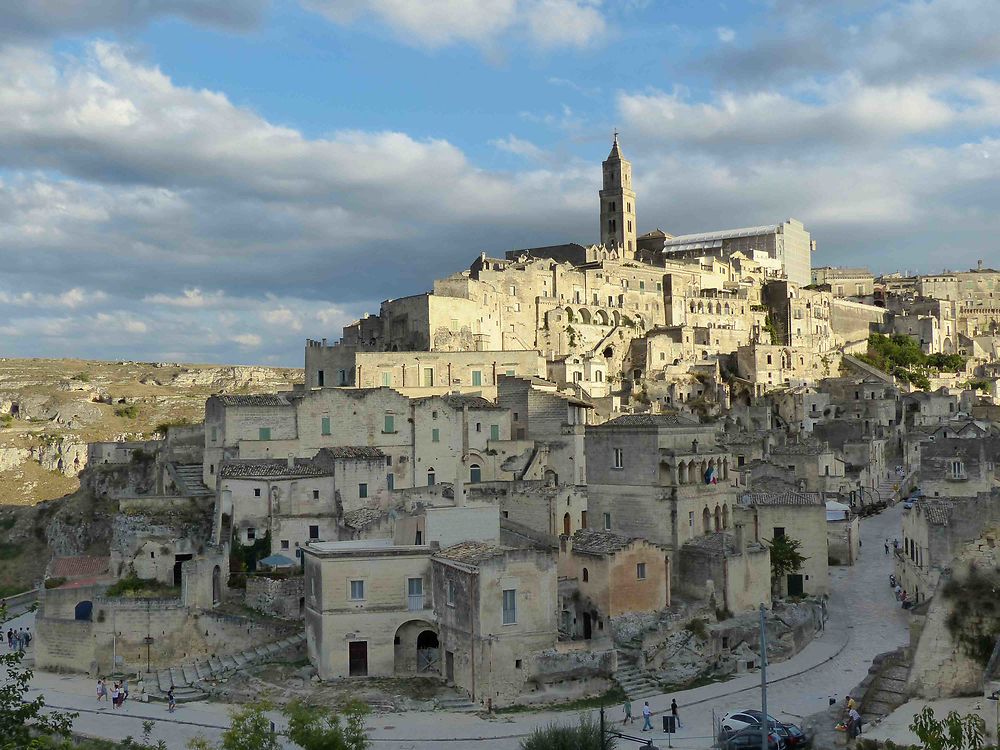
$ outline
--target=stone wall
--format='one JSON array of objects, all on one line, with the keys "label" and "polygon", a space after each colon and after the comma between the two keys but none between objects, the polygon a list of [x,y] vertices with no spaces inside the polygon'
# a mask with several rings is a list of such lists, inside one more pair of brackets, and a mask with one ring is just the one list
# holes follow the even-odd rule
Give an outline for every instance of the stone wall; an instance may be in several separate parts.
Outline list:
[{"label": "stone wall", "polygon": [[304,579],[301,575],[289,578],[271,578],[267,576],[248,576],[245,597],[246,604],[253,609],[282,618],[297,619],[301,618],[303,608],[300,604],[304,597]]}]

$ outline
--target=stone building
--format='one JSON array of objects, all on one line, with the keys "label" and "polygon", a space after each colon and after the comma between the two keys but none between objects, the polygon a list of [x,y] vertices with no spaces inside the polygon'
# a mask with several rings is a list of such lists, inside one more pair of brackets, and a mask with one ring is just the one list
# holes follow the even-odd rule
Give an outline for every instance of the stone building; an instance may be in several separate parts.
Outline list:
[{"label": "stone building", "polygon": [[775,492],[765,491],[749,492],[740,498],[741,505],[752,510],[755,540],[771,542],[783,537],[801,542],[800,553],[806,558],[799,572],[786,575],[785,579],[777,582],[778,593],[783,596],[825,596],[829,590],[827,522],[825,501],[820,493],[783,490]]},{"label": "stone building", "polygon": [[[642,538],[630,538],[605,530],[589,528],[579,530],[570,537],[565,537],[560,541],[559,573],[560,579],[573,579],[576,588],[585,604],[577,621],[580,637],[590,639],[595,625],[590,609],[594,607],[603,619],[614,618],[627,613],[642,613],[657,612],[670,605],[669,560],[662,549]],[[563,611],[563,631],[570,629],[565,621],[570,613]]]},{"label": "stone building", "polygon": [[737,524],[732,534],[725,531],[713,532],[693,538],[681,547],[678,556],[676,590],[687,596],[712,604],[718,608],[734,613],[755,609],[762,603],[771,606],[770,557],[767,547],[757,542],[748,541],[742,524]]},{"label": "stone building", "polygon": [[811,269],[811,284],[819,286],[829,286],[832,294],[837,298],[850,297],[868,298],[874,296],[874,277],[868,268],[827,267],[815,267]]},{"label": "stone building", "polygon": [[439,628],[443,676],[447,682],[464,689],[476,704],[495,707],[521,702],[536,671],[536,660],[543,650],[555,647],[557,640],[557,582],[556,561],[550,551],[531,548],[513,548],[479,542],[466,542],[440,550],[432,558],[434,583],[433,602]]}]

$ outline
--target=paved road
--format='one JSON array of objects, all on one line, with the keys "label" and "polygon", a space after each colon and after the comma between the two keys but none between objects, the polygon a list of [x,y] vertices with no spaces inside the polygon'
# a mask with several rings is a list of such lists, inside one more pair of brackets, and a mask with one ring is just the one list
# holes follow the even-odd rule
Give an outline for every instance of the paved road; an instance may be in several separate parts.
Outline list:
[{"label": "paved road", "polygon": [[[874,655],[907,643],[907,615],[895,600],[887,583],[892,564],[883,549],[883,539],[900,536],[900,505],[862,523],[863,557],[853,568],[831,568],[830,616],[826,631],[792,659],[769,667],[769,712],[793,721],[826,708],[830,696],[841,698],[864,677]],[[211,703],[181,705],[173,716],[161,704],[134,703],[117,712],[95,705],[93,684],[84,677],[37,674],[33,684],[53,706],[81,711],[76,727],[84,733],[112,739],[141,735],[143,719],[155,719],[154,738],[164,738],[170,748],[183,748],[188,739],[199,734],[215,739],[227,725],[227,706]],[[414,712],[373,716],[370,723],[372,737],[378,750],[439,750],[443,747],[466,747],[474,744],[482,750],[513,750],[531,729],[553,722],[568,723],[577,720],[574,714],[563,712],[520,714],[484,720],[476,715],[436,712]],[[686,749],[707,748],[710,744],[713,712],[719,714],[735,708],[760,707],[759,673],[716,684],[649,699],[650,705],[659,715],[675,697],[681,707],[682,729],[672,739],[673,746]],[[659,747],[666,747],[666,737],[660,732],[641,734],[638,722],[626,729],[638,736],[651,737]],[[609,708],[609,717],[620,716],[620,705]]]}]

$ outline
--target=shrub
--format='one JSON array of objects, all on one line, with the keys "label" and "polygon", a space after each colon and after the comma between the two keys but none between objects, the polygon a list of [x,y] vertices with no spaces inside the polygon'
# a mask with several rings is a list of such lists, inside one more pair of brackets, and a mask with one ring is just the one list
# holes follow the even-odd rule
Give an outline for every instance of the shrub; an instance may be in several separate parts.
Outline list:
[{"label": "shrub", "polygon": [[0,417],[0,427],[7,428],[11,426],[14,420],[13,416],[10,414],[2,414]]},{"label": "shrub", "polygon": [[81,372],[72,376],[71,380],[74,380],[85,383],[89,383],[91,381],[91,377],[89,373],[85,372]]},{"label": "shrub", "polygon": [[697,637],[707,641],[708,638],[708,631],[706,626],[706,622],[704,619],[694,618],[685,625],[685,629]]},{"label": "shrub", "polygon": [[131,404],[132,405],[121,406],[115,409],[114,413],[118,417],[123,418],[134,419],[138,417],[139,413],[139,409],[137,405]]},{"label": "shrub", "polygon": [[48,578],[44,581],[44,585],[45,589],[53,589],[57,588],[61,586],[66,582],[66,578],[62,577],[54,577],[52,578]]}]

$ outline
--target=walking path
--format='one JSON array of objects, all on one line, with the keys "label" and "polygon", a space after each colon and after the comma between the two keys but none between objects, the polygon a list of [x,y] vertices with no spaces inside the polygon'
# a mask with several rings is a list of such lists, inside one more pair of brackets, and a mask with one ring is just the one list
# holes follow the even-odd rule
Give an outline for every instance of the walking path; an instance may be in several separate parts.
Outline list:
[{"label": "walking path", "polygon": [[[887,583],[893,560],[883,552],[884,539],[899,537],[901,505],[862,521],[862,557],[852,568],[831,568],[827,630],[793,658],[768,668],[768,701],[770,714],[793,721],[827,708],[830,697],[840,699],[865,676],[873,656],[907,643],[908,614],[897,604]],[[110,739],[141,735],[143,719],[155,719],[154,739],[164,738],[171,749],[184,747],[188,739],[200,734],[214,740],[228,724],[227,705],[203,702],[180,705],[175,714],[168,714],[162,704],[128,703],[118,712],[95,703],[94,684],[85,677],[38,673],[31,684],[54,707],[82,712],[75,725],[80,732]],[[479,750],[513,750],[532,729],[554,722],[564,724],[577,720],[572,712],[521,713],[484,718],[475,714],[438,711],[373,715],[369,721],[372,739],[379,750],[441,750],[441,746],[465,748],[474,742]],[[725,682],[648,698],[655,715],[665,711],[674,697],[680,706],[681,730],[672,737],[672,746],[691,750],[710,747],[714,717],[732,709],[760,707],[759,674],[748,674]],[[625,729],[628,733],[651,738],[657,746],[667,747],[666,735],[660,732],[640,733],[641,720]],[[608,706],[608,719],[617,724],[621,718],[621,705]],[[634,713],[641,714],[641,704],[634,706]],[[657,715],[654,726],[661,724]]]}]

